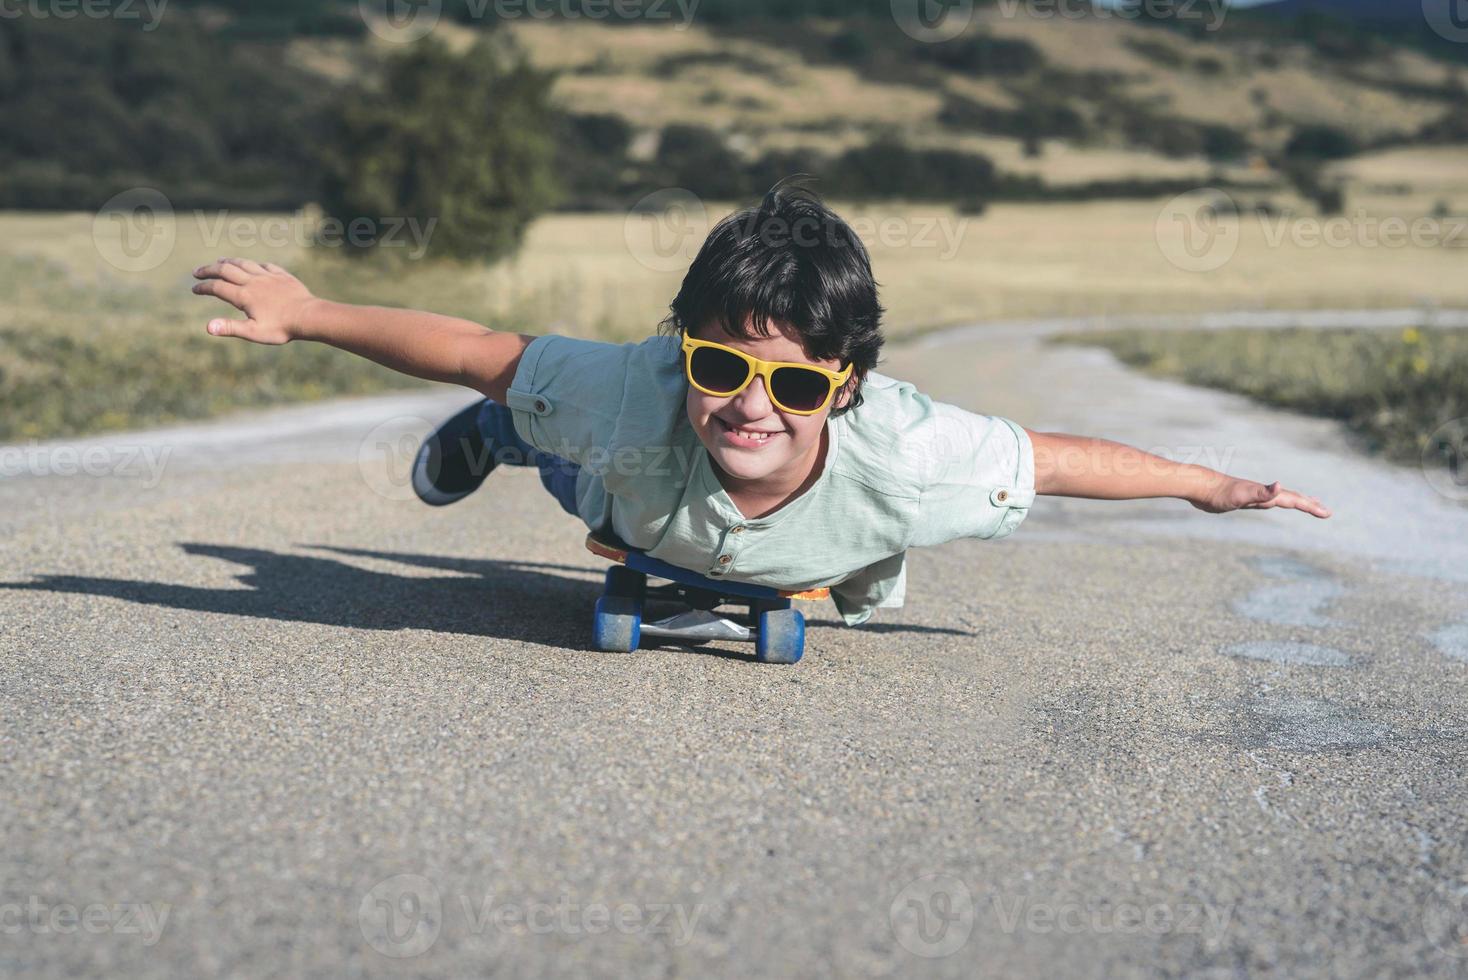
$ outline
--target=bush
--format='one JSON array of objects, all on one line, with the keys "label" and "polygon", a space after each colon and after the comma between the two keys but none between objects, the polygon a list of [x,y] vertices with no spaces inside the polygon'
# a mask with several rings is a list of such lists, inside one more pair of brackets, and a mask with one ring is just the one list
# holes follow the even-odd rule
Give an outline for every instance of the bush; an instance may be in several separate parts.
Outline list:
[{"label": "bush", "polygon": [[1039,50],[1027,41],[1000,38],[984,35],[973,37],[966,34],[955,39],[936,43],[917,43],[912,52],[916,58],[931,61],[945,68],[971,75],[1012,77],[1029,73],[1044,66],[1045,60]]},{"label": "bush", "polygon": [[633,134],[632,126],[622,117],[609,114],[572,114],[559,117],[556,129],[556,167],[565,193],[560,207],[573,210],[615,209],[621,206],[626,192],[626,173],[629,167],[627,153]]},{"label": "bush", "polygon": [[1356,141],[1347,133],[1335,127],[1319,124],[1298,127],[1284,148],[1285,155],[1293,160],[1328,161],[1350,157],[1358,152]]},{"label": "bush", "polygon": [[544,122],[552,113],[548,98],[553,75],[532,68],[503,38],[482,39],[461,56],[430,39],[387,62],[380,91],[359,89],[345,99],[324,155],[323,210],[345,223],[414,219],[424,228],[436,221],[429,243],[430,255],[492,261],[517,249],[531,220],[556,201],[559,186],[551,170],[555,156],[554,137]]},{"label": "bush", "polygon": [[157,187],[178,207],[216,207],[240,204],[277,208],[295,208],[312,198],[315,180],[308,150],[333,89],[287,65],[279,49],[231,44],[202,29],[189,15],[171,11],[149,32],[118,20],[75,22],[51,18],[0,18],[0,171],[6,175],[0,200],[6,207],[94,209],[119,190],[142,185]]},{"label": "bush", "polygon": [[1023,139],[1044,138],[1078,139],[1086,136],[1087,128],[1084,118],[1076,111],[1063,103],[1031,100],[1015,110],[993,107],[958,95],[947,95],[938,115],[939,122],[949,128],[974,131]]},{"label": "bush", "polygon": [[846,28],[831,38],[829,49],[832,57],[844,63],[862,65],[871,57],[873,49],[871,41],[864,32],[854,28]]},{"label": "bush", "polygon": [[997,187],[995,168],[989,159],[980,155],[950,150],[915,150],[889,138],[846,151],[833,162],[831,180],[835,194],[862,199],[894,198],[929,201],[952,200],[962,197],[990,198]]},{"label": "bush", "polygon": [[1221,124],[1203,124],[1200,129],[1203,154],[1211,160],[1237,160],[1247,155],[1252,149],[1251,143],[1242,132]]},{"label": "bush", "polygon": [[742,164],[716,132],[705,127],[688,124],[672,124],[663,129],[655,161],[658,179],[667,186],[682,187],[701,197],[727,200],[741,198],[748,192],[748,185]]}]

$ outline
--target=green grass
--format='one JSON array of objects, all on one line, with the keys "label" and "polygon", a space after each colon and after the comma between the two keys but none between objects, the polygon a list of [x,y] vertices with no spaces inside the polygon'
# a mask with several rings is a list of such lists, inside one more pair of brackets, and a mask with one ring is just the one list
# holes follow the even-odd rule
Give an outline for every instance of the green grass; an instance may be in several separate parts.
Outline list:
[{"label": "green grass", "polygon": [[422,384],[368,361],[318,344],[296,344],[271,348],[208,337],[201,329],[208,316],[223,311],[188,293],[186,284],[167,291],[115,282],[106,290],[76,280],[66,267],[33,257],[0,257],[0,279],[11,302],[0,317],[0,442],[130,429],[209,417],[235,410],[346,395],[364,394]]},{"label": "green grass", "polygon": [[1057,338],[1055,342],[1103,346],[1127,364],[1152,374],[1245,395],[1263,403],[1344,422],[1370,449],[1402,462],[1419,460],[1433,431],[1447,421],[1468,417],[1468,331],[1413,329],[1404,330],[1315,330],[1121,331],[1068,335]]}]

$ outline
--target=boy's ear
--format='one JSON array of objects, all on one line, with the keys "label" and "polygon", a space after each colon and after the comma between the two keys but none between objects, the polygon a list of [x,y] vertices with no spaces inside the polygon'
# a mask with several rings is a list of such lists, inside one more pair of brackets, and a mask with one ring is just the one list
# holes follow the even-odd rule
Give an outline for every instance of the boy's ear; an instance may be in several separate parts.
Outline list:
[{"label": "boy's ear", "polygon": [[833,401],[833,408],[843,408],[850,402],[862,379],[857,373],[853,372],[846,382],[839,388]]}]

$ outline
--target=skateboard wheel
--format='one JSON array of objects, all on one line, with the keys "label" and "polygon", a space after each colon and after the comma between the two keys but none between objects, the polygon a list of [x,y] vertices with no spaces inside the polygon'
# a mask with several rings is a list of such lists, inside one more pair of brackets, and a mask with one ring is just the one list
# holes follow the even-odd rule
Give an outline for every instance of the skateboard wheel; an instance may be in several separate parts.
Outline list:
[{"label": "skateboard wheel", "polygon": [[605,577],[604,594],[608,596],[621,596],[640,600],[644,598],[646,589],[646,575],[622,565],[613,565],[607,569]]},{"label": "skateboard wheel", "polygon": [[605,595],[598,599],[595,608],[593,638],[594,646],[601,651],[629,652],[637,649],[640,639],[642,604],[641,599],[618,595]]},{"label": "skateboard wheel", "polygon": [[805,626],[802,614],[794,609],[786,608],[761,611],[759,618],[756,645],[756,657],[759,662],[775,664],[793,664],[799,661],[803,654]]}]

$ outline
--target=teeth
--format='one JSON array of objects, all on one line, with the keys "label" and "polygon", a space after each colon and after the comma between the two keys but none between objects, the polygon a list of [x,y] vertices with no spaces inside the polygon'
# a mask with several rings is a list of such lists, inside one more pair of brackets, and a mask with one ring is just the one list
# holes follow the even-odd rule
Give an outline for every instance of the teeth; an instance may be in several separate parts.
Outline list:
[{"label": "teeth", "polygon": [[764,441],[769,437],[770,433],[735,428],[732,430],[742,437],[759,441]]}]

